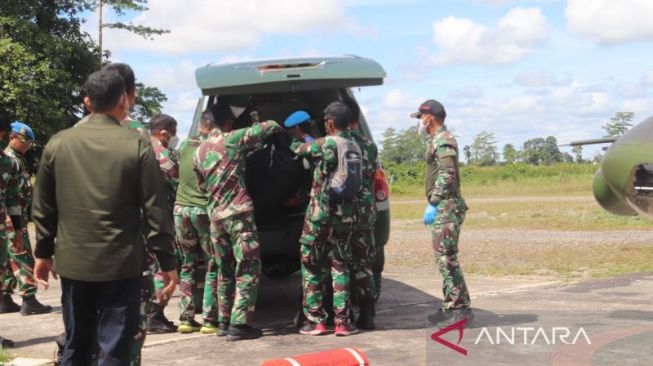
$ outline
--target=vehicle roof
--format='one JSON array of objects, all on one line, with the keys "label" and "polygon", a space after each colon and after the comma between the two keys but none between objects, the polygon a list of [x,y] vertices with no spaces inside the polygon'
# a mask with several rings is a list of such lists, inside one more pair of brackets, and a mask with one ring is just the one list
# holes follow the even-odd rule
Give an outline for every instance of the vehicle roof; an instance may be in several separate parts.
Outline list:
[{"label": "vehicle roof", "polygon": [[347,87],[373,85],[381,85],[386,75],[385,71],[380,64],[373,60],[353,55],[325,57],[306,57],[271,59],[228,63],[212,63],[197,69],[195,73],[197,84],[205,95],[218,94],[256,93],[311,90],[332,87]]}]

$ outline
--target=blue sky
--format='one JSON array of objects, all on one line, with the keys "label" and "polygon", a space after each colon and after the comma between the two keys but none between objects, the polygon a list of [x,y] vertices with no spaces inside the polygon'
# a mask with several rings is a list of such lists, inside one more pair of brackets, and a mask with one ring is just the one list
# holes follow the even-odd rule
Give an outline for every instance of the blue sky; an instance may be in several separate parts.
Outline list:
[{"label": "blue sky", "polygon": [[[424,99],[435,98],[444,103],[449,115],[447,124],[454,129],[461,145],[470,144],[480,131],[494,132],[500,150],[508,142],[520,147],[529,138],[554,135],[560,143],[603,136],[601,126],[617,111],[633,111],[637,123],[653,114],[653,62],[653,24],[646,16],[653,13],[653,0],[536,0],[524,1],[502,0],[276,0],[150,0],[148,12],[123,18],[141,24],[170,29],[171,33],[148,41],[122,31],[106,29],[105,44],[113,53],[112,59],[132,64],[139,80],[162,89],[169,96],[164,111],[180,121],[180,136],[187,132],[199,93],[194,80],[194,69],[206,63],[292,56],[354,54],[375,59],[389,74],[383,86],[361,88],[357,96],[378,142],[383,131],[390,127],[400,130],[415,124],[408,116]],[[96,38],[96,14],[89,14],[85,29]],[[590,158],[596,149],[586,148],[584,155]]]}]

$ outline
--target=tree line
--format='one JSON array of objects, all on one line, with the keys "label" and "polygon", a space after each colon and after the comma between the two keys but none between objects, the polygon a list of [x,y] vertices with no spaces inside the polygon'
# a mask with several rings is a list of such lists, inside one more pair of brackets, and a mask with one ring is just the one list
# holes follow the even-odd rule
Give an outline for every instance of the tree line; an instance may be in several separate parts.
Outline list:
[{"label": "tree line", "polygon": [[[104,50],[81,28],[85,15],[104,7],[120,15],[126,12],[138,12],[147,11],[147,0],[67,0],[63,1],[41,0],[1,0],[0,5],[0,118],[10,120],[20,120],[29,124],[35,132],[39,145],[43,146],[51,135],[60,130],[71,126],[84,115],[82,100],[84,95],[82,88],[87,76],[109,62],[111,55],[110,50]],[[166,97],[158,88],[138,83],[137,88],[137,103],[131,117],[146,121],[159,112]],[[139,34],[147,38],[167,31],[130,24],[103,22],[100,17],[99,29],[108,28],[121,29]],[[37,157],[40,151],[38,145],[34,152]]]},{"label": "tree line", "polygon": [[[531,138],[522,144],[521,149],[510,143],[504,145],[500,155],[494,133],[485,130],[476,135],[472,143],[461,148],[461,162],[474,165],[485,166],[520,163],[535,165],[548,165],[556,163],[584,163],[600,160],[601,156],[597,155],[589,161],[584,159],[582,155],[582,146],[573,146],[572,154],[560,151],[557,139],[553,136]],[[404,164],[411,165],[422,162],[428,138],[419,135],[415,126],[402,131],[397,131],[392,128],[387,129],[383,135],[381,159],[384,164]],[[606,133],[604,137],[617,137],[622,135],[632,127],[633,112],[618,112],[602,127]]]}]

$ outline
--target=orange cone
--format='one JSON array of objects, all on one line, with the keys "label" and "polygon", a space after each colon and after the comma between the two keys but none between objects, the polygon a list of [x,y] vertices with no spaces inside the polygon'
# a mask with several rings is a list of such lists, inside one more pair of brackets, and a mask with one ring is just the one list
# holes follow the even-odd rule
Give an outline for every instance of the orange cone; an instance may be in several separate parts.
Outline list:
[{"label": "orange cone", "polygon": [[304,354],[286,358],[267,360],[262,363],[262,366],[369,366],[369,361],[364,353],[357,349],[349,348],[341,348],[314,353]]}]

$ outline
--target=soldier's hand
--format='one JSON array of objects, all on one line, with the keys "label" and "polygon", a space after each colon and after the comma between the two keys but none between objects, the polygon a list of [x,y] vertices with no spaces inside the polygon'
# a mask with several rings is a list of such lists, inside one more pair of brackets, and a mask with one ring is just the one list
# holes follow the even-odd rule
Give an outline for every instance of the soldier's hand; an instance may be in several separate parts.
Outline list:
[{"label": "soldier's hand", "polygon": [[179,278],[176,269],[174,269],[171,271],[163,272],[164,288],[162,291],[162,295],[165,299],[169,299],[173,294],[179,282]]},{"label": "soldier's hand", "polygon": [[37,283],[43,285],[46,290],[49,288],[49,277],[51,273],[55,280],[58,278],[57,274],[53,269],[53,262],[52,258],[42,259],[44,258],[35,258],[34,272],[34,276]]}]

